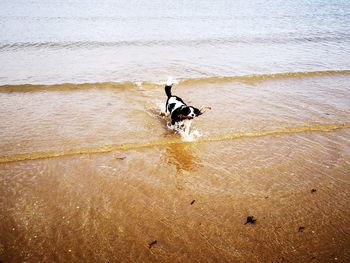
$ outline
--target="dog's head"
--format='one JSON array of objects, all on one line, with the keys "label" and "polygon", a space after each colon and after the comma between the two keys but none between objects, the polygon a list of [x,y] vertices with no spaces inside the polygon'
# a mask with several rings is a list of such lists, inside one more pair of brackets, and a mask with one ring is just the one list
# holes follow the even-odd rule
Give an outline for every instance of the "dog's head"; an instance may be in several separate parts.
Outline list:
[{"label": "dog's head", "polygon": [[179,118],[182,120],[188,119],[192,119],[196,117],[197,117],[203,113],[198,109],[192,106],[187,106],[182,108],[179,114]]}]

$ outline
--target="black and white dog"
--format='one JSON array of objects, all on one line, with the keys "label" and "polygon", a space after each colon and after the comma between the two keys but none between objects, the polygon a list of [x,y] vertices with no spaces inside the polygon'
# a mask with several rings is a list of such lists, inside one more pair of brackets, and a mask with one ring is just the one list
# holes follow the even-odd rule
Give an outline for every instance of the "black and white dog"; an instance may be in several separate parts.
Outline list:
[{"label": "black and white dog", "polygon": [[171,91],[172,85],[177,82],[171,78],[169,78],[165,86],[165,92],[167,96],[167,99],[165,107],[165,113],[160,115],[166,116],[170,116],[171,121],[168,125],[168,127],[174,130],[180,131],[181,130],[188,134],[189,134],[192,121],[194,118],[199,116],[204,113],[206,109],[211,109],[210,107],[204,106],[200,109],[196,108],[192,106],[188,106],[180,97],[172,95]]}]

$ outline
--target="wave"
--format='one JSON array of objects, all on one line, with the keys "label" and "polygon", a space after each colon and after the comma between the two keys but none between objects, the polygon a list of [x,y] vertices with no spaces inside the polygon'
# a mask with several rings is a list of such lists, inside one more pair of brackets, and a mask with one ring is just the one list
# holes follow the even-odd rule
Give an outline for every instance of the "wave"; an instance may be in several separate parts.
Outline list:
[{"label": "wave", "polygon": [[82,49],[80,48],[88,49],[106,47],[112,48],[125,47],[166,46],[185,46],[196,47],[200,45],[224,45],[247,44],[275,44],[305,43],[338,42],[350,42],[350,34],[342,34],[334,35],[328,34],[324,36],[309,36],[311,35],[303,36],[299,36],[291,37],[287,36],[267,37],[234,37],[187,39],[176,39],[164,40],[160,39],[156,40],[131,40],[109,41],[54,41],[32,42],[1,43],[0,44],[0,51],[14,51],[30,49]]},{"label": "wave", "polygon": [[138,85],[138,82],[124,81],[126,82],[109,82],[87,83],[66,83],[49,85],[33,84],[10,85],[0,85],[0,92],[17,92],[40,91],[59,91],[84,89],[101,88],[107,88],[114,89],[112,88],[121,89],[126,88],[126,89],[134,87]]},{"label": "wave", "polygon": [[[350,70],[343,70],[310,71],[302,72],[290,72],[266,74],[237,75],[235,76],[217,76],[193,78],[179,78],[178,80],[179,84],[188,85],[212,83],[237,82],[250,82],[250,83],[273,80],[296,78],[317,77],[343,75],[350,75]],[[125,81],[123,82],[107,82],[85,83],[66,83],[49,85],[33,84],[9,85],[0,85],[0,92],[16,92],[39,91],[45,90],[46,91],[69,90],[83,89],[100,88],[123,89],[134,88],[142,86],[144,88],[160,87],[164,85],[165,81],[161,82],[149,81]]]},{"label": "wave", "polygon": [[207,83],[230,82],[258,82],[267,80],[282,79],[296,78],[315,77],[329,76],[338,75],[350,75],[350,70],[326,70],[324,71],[315,71],[293,72],[276,73],[266,74],[252,74],[248,75],[228,76],[217,76],[200,78],[184,79],[180,79],[180,83],[186,84]]},{"label": "wave", "polygon": [[247,132],[238,132],[210,137],[202,137],[193,142],[186,142],[179,139],[163,139],[155,141],[143,143],[114,144],[108,145],[102,145],[97,147],[72,149],[63,151],[35,152],[18,154],[6,156],[0,156],[0,163],[4,163],[29,160],[45,159],[49,158],[87,154],[105,153],[120,150],[124,151],[144,148],[163,147],[169,146],[174,144],[199,143],[221,141],[238,139],[255,138],[276,135],[284,135],[309,132],[329,132],[344,129],[350,129],[350,122],[345,123],[332,123],[324,124],[318,123],[311,126],[300,126],[279,128],[268,130],[263,130]]}]

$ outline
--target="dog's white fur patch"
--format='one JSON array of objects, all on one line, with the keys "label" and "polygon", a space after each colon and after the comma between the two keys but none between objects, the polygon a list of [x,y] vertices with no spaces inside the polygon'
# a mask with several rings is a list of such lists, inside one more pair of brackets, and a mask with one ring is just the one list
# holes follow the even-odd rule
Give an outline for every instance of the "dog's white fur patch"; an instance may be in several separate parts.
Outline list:
[{"label": "dog's white fur patch", "polygon": [[[171,104],[173,104],[174,102],[175,106],[173,107],[173,111],[174,110],[182,106],[182,105],[186,105],[184,103],[176,99],[176,97],[171,97],[168,101],[168,105]],[[169,113],[168,109],[166,109],[166,112]]]}]

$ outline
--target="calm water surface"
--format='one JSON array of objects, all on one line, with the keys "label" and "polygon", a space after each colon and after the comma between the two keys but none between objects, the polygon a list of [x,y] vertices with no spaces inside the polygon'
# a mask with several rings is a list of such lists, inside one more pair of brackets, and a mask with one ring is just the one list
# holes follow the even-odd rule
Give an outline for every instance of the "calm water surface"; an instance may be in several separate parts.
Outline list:
[{"label": "calm water surface", "polygon": [[67,1],[5,1],[0,2],[0,59],[1,67],[0,84],[11,84],[81,82],[162,81],[169,75],[179,78],[188,78],[214,76],[225,76],[283,72],[350,69],[350,1],[227,1],[223,0],[211,1]]}]

